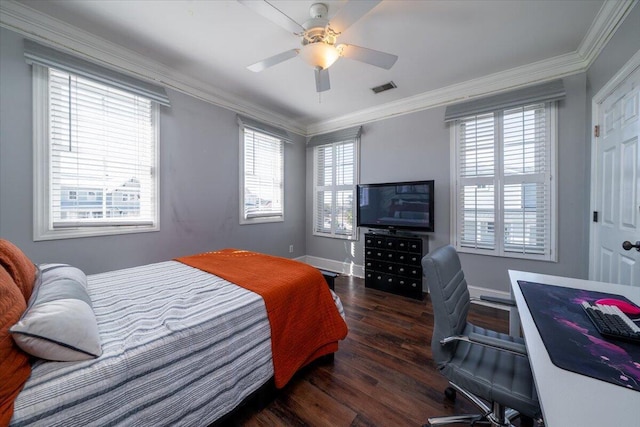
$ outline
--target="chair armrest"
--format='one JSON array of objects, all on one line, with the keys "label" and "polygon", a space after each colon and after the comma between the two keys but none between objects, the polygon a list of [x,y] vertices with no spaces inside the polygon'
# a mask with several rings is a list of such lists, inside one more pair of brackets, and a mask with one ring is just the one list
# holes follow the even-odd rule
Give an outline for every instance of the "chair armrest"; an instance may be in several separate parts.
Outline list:
[{"label": "chair armrest", "polygon": [[472,300],[477,300],[503,305],[516,307],[516,301],[511,299],[492,296],[488,296],[482,295],[478,298],[472,298]]},{"label": "chair armrest", "polygon": [[510,352],[519,355],[526,356],[527,354],[526,346],[520,343],[510,341],[478,334],[474,333],[470,333],[469,338],[472,343],[477,343],[483,345]]},{"label": "chair armrest", "polygon": [[476,344],[495,349],[501,351],[505,351],[520,356],[527,357],[527,351],[525,345],[501,339],[482,335],[474,333],[470,333],[469,336],[460,335],[456,336],[447,337],[440,341],[441,345],[444,345],[456,341],[464,341],[472,344]]}]

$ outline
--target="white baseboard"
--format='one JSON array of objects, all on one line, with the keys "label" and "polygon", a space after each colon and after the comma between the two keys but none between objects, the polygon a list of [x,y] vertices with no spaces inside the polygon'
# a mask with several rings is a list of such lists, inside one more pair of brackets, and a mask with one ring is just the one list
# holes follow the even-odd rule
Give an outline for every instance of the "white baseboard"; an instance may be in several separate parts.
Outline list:
[{"label": "white baseboard", "polygon": [[[336,272],[343,274],[360,278],[364,278],[364,267],[360,265],[313,256],[305,255],[294,259],[313,266],[320,269]],[[507,299],[511,297],[509,292],[469,285],[468,287],[471,298],[478,298],[481,296],[487,296],[503,298]],[[501,309],[508,310],[508,307],[503,306],[482,301],[472,301],[475,303]]]}]

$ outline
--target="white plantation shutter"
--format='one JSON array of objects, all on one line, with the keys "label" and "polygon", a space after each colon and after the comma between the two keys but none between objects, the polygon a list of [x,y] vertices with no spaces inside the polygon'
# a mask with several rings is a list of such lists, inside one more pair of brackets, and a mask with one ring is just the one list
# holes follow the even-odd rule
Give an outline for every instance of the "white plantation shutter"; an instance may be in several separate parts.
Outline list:
[{"label": "white plantation shutter", "polygon": [[357,176],[357,139],[361,130],[357,128],[352,132],[348,133],[344,132],[340,135],[336,134],[332,137],[344,138],[345,136],[351,139],[326,144],[327,140],[326,135],[321,137],[323,145],[314,145],[314,208],[313,233],[320,236],[352,239],[356,237],[355,204],[355,196]]},{"label": "white plantation shutter", "polygon": [[243,160],[243,172],[241,188],[242,202],[241,222],[255,220],[281,220],[283,216],[283,185],[284,145],[283,140],[245,126],[243,132],[242,156]]},{"label": "white plantation shutter", "polygon": [[333,222],[333,195],[332,188],[333,176],[334,152],[333,145],[319,146],[314,151],[314,160],[316,172],[316,176],[314,182],[315,193],[314,214],[314,232],[321,233],[331,234]]},{"label": "white plantation shutter", "polygon": [[548,102],[531,104],[458,119],[455,123],[456,159],[455,236],[457,248],[462,251],[551,260],[556,256],[553,247],[555,243],[554,230],[552,171],[554,147],[555,103]]},{"label": "white plantation shutter", "polygon": [[155,221],[155,132],[154,103],[145,98],[61,71],[49,69],[50,187],[51,219],[54,228],[93,226],[152,225]]},{"label": "white plantation shutter", "polygon": [[551,219],[550,152],[550,140],[547,123],[547,111],[544,104],[535,104],[504,111],[503,120],[503,172],[504,178],[503,199],[504,221],[504,251],[515,253],[549,255],[551,239]]},{"label": "white plantation shutter", "polygon": [[495,152],[494,113],[479,116],[475,116],[460,120],[458,127],[459,131],[458,160],[460,175],[459,181],[460,187],[458,204],[459,208],[458,222],[459,240],[461,246],[472,248],[495,249],[495,214],[496,210],[494,190],[495,186]]}]

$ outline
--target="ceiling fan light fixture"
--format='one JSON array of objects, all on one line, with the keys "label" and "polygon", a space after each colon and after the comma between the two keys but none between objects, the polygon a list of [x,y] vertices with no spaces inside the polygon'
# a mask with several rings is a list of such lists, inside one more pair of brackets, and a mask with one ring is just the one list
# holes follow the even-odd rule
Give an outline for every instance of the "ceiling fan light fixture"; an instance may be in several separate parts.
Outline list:
[{"label": "ceiling fan light fixture", "polygon": [[314,69],[318,67],[325,69],[329,68],[341,55],[340,49],[334,45],[322,42],[317,42],[315,43],[310,43],[303,46],[300,51],[299,56]]}]

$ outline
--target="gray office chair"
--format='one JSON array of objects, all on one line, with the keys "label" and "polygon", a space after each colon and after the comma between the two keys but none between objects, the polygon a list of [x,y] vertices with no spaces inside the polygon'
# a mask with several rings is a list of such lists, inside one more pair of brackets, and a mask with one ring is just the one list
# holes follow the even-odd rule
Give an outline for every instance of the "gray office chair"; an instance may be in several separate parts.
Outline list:
[{"label": "gray office chair", "polygon": [[440,372],[449,380],[450,387],[445,391],[445,395],[453,400],[458,392],[466,397],[480,409],[481,414],[429,418],[427,426],[434,426],[457,423],[488,423],[495,426],[512,426],[511,421],[521,414],[542,424],[541,411],[523,339],[479,327],[467,322],[470,299],[467,285],[457,252],[452,246],[445,246],[437,249],[422,259],[422,266],[430,292],[434,314],[434,329],[431,344],[434,359]]}]

